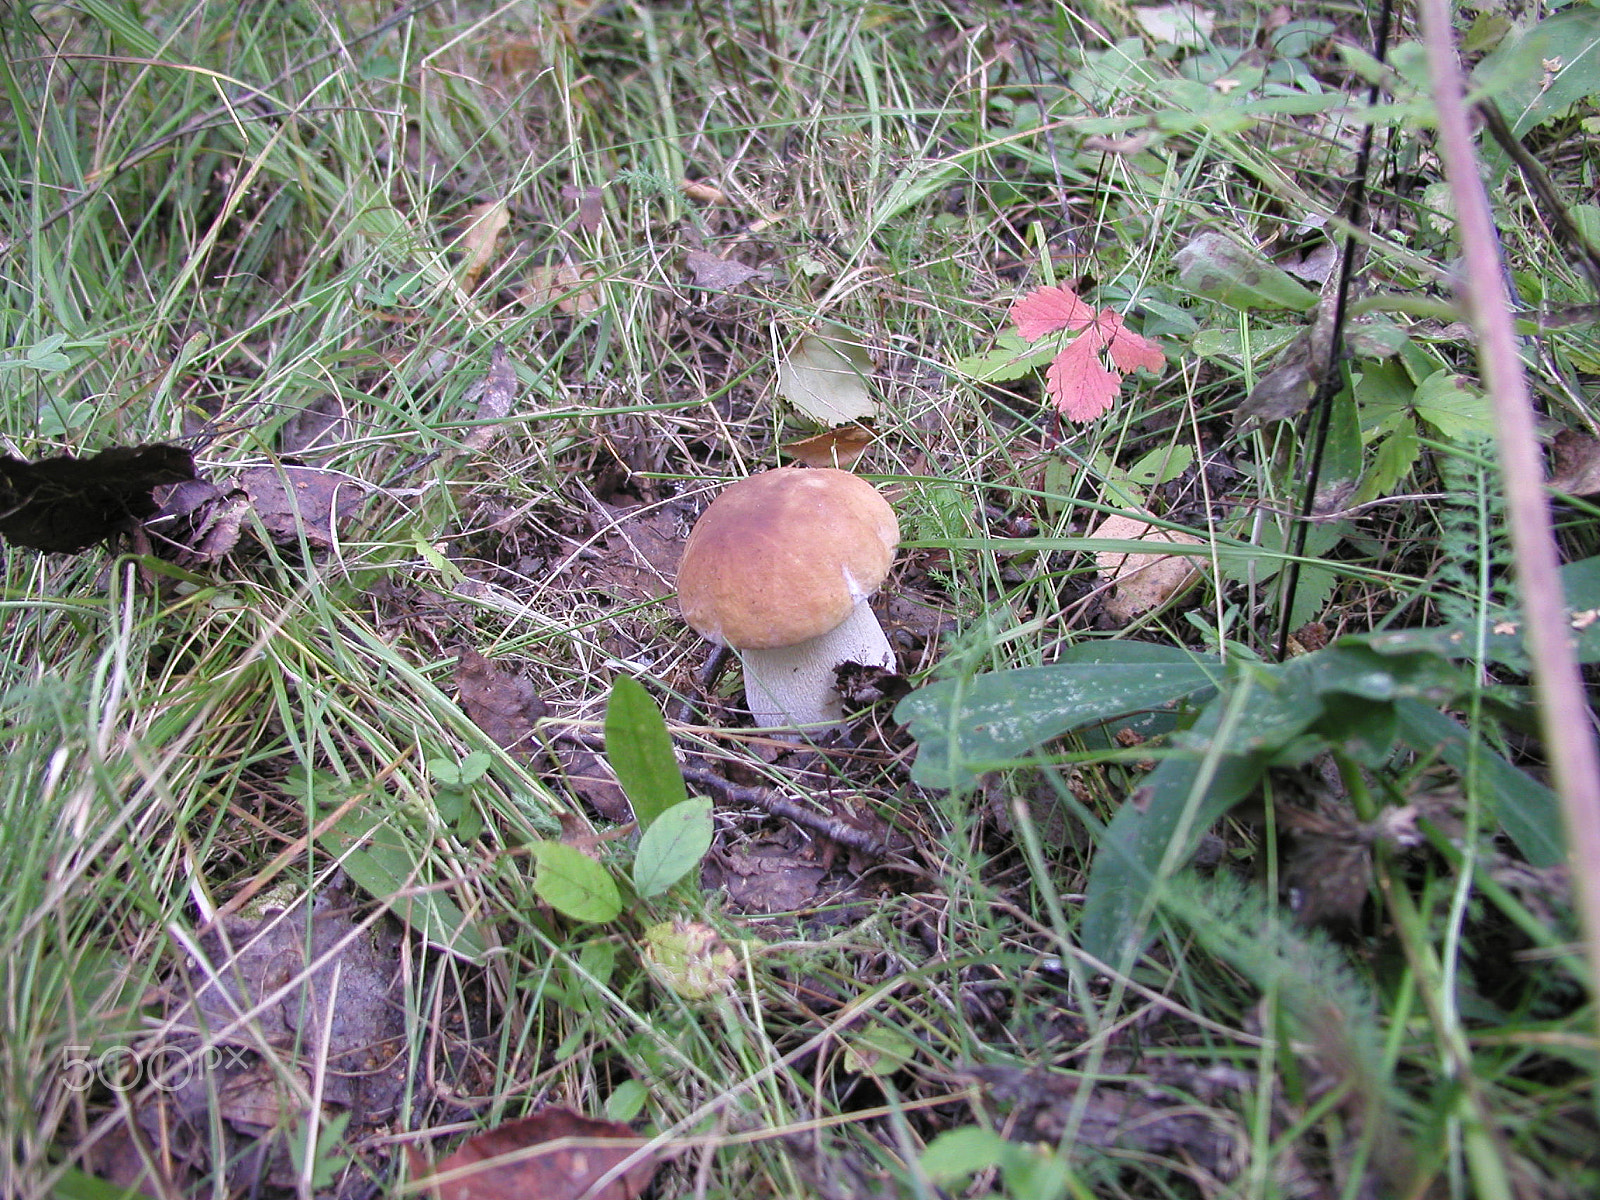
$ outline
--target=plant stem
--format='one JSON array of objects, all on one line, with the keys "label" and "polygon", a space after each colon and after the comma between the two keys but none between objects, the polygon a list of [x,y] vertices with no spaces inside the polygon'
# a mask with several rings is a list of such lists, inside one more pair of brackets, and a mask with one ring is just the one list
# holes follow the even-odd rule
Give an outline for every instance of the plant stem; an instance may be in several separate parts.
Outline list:
[{"label": "plant stem", "polygon": [[1592,995],[1600,995],[1600,881],[1589,876],[1589,867],[1600,861],[1600,767],[1581,678],[1572,652],[1559,573],[1559,560],[1542,481],[1543,475],[1530,395],[1518,352],[1493,220],[1479,170],[1463,98],[1463,81],[1451,38],[1449,5],[1443,0],[1423,0],[1419,7],[1439,122],[1439,144],[1458,218],[1464,256],[1457,287],[1478,345],[1482,376],[1494,409],[1513,551],[1543,735],[1554,786],[1563,805],[1573,888],[1586,943]]}]

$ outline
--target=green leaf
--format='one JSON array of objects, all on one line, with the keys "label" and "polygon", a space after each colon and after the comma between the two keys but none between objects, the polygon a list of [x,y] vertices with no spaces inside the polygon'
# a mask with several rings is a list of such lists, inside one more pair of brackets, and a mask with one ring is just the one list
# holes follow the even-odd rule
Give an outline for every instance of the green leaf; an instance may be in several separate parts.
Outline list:
[{"label": "green leaf", "polygon": [[605,1117],[611,1121],[627,1123],[633,1120],[643,1111],[650,1094],[649,1089],[637,1079],[627,1079],[618,1084],[607,1098],[604,1105]]},{"label": "green leaf", "polygon": [[918,785],[961,789],[983,774],[1070,730],[1139,710],[1170,705],[1212,688],[1221,674],[1218,662],[1185,650],[1146,643],[1108,640],[1071,647],[1057,664],[937,682],[907,696],[896,706],[896,720],[908,724],[920,747],[912,774]]},{"label": "green leaf", "polygon": [[575,920],[600,923],[615,919],[622,912],[622,902],[616,883],[606,868],[574,847],[552,840],[534,843],[532,850],[535,864],[534,889],[539,898],[563,914]]},{"label": "green leaf", "polygon": [[1521,136],[1536,126],[1563,114],[1574,104],[1600,93],[1600,9],[1581,3],[1557,13],[1532,26],[1520,37],[1505,43],[1483,59],[1474,72],[1474,85],[1485,88],[1496,98],[1515,135]]},{"label": "green leaf", "polygon": [[1286,347],[1304,332],[1303,327],[1274,326],[1251,329],[1247,338],[1237,327],[1204,329],[1195,334],[1191,342],[1192,349],[1201,357],[1234,361],[1248,359],[1253,362],[1260,362]]},{"label": "green leaf", "polygon": [[1179,282],[1187,290],[1237,309],[1280,308],[1307,311],[1317,303],[1318,295],[1252,249],[1217,231],[1204,231],[1172,255],[1179,272]]},{"label": "green leaf", "polygon": [[1549,788],[1517,768],[1474,737],[1458,722],[1421,701],[1403,700],[1397,704],[1398,736],[1420,755],[1436,755],[1462,775],[1474,776],[1494,800],[1496,819],[1530,864],[1536,867],[1555,866],[1565,861],[1565,837],[1559,800]]},{"label": "green leaf", "polygon": [[1417,386],[1412,402],[1418,416],[1449,440],[1461,442],[1493,436],[1495,425],[1490,404],[1483,394],[1467,386],[1465,377],[1446,370],[1440,370],[1429,376]]},{"label": "green leaf", "polygon": [[662,893],[694,869],[710,848],[713,834],[712,801],[706,798],[698,798],[675,805],[661,813],[641,837],[633,866],[633,883],[638,896],[646,898]]},{"label": "green leaf", "polygon": [[687,793],[662,714],[643,686],[629,676],[618,676],[613,684],[605,715],[605,744],[607,759],[629,800],[641,829],[647,829],[659,814],[687,800]]},{"label": "green leaf", "polygon": [[1460,682],[1459,672],[1442,656],[1426,651],[1389,656],[1351,638],[1319,653],[1305,655],[1280,665],[1245,664],[1224,694],[1208,705],[1194,725],[1101,833],[1087,889],[1080,935],[1085,951],[1116,967],[1143,943],[1146,924],[1167,878],[1185,865],[1200,837],[1233,806],[1252,792],[1269,765],[1294,765],[1325,749],[1331,739],[1354,738],[1349,748],[1372,760],[1383,757],[1375,742],[1385,736],[1388,717],[1376,710],[1450,697]]},{"label": "green leaf", "polygon": [[963,357],[951,365],[953,370],[974,380],[986,382],[1003,382],[1022,378],[1048,365],[1060,349],[1055,339],[1044,339],[1036,345],[1030,345],[1013,330],[1008,330],[997,336],[995,349]]},{"label": "green leaf", "polygon": [[1271,726],[1270,743],[1282,745],[1310,725],[1322,708],[1316,698],[1259,672],[1251,672],[1226,696],[1209,704],[1177,753],[1165,759],[1121,808],[1100,835],[1087,887],[1079,938],[1085,952],[1116,968],[1136,955],[1165,879],[1185,865],[1200,837],[1231,808],[1254,790],[1268,765],[1269,755],[1228,753],[1228,746],[1245,730],[1257,736]]},{"label": "green leaf", "polygon": [[1018,1148],[996,1131],[976,1126],[948,1130],[938,1134],[922,1153],[921,1168],[936,1186],[947,1187],[961,1183],[978,1172],[993,1168],[1011,1160]]},{"label": "green leaf", "polygon": [[777,388],[780,394],[799,411],[825,427],[830,427],[868,419],[876,415],[877,406],[865,381],[872,371],[871,359],[858,343],[839,338],[807,333],[777,367]]},{"label": "green leaf", "polygon": [[1393,431],[1381,437],[1370,469],[1352,500],[1352,504],[1360,504],[1393,494],[1401,481],[1407,477],[1420,456],[1420,445],[1414,422],[1408,418],[1398,422]]},{"label": "green leaf", "polygon": [[349,878],[375,898],[391,905],[397,915],[432,944],[473,961],[479,959],[488,949],[482,933],[448,895],[438,890],[422,890],[434,880],[420,852],[394,823],[394,818],[374,807],[358,806],[339,820],[336,825],[319,839],[325,850],[341,858]]}]

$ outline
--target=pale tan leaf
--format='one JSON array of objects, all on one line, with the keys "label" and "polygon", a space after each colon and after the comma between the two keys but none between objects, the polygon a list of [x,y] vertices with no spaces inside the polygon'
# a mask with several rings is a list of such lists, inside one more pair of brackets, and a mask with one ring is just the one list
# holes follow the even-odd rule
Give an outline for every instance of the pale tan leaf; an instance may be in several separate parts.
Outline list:
[{"label": "pale tan leaf", "polygon": [[601,304],[593,282],[593,272],[570,264],[537,265],[528,270],[526,283],[518,298],[527,306],[536,308],[552,306],[564,315],[587,316],[596,311]]},{"label": "pale tan leaf", "polygon": [[830,427],[868,419],[876,415],[876,406],[864,378],[871,364],[863,348],[857,344],[821,335],[807,334],[778,366],[777,387],[781,395],[798,410],[819,423]]},{"label": "pale tan leaf", "polygon": [[[1105,615],[1116,623],[1124,624],[1141,614],[1155,609],[1196,581],[1199,576],[1193,559],[1187,556],[1158,553],[1128,553],[1103,550],[1095,556],[1100,578],[1113,585],[1104,607]],[[1164,529],[1130,516],[1115,514],[1108,517],[1088,535],[1092,538],[1194,545],[1204,544],[1201,540],[1184,532]]]},{"label": "pale tan leaf", "polygon": [[463,255],[460,271],[460,283],[463,289],[470,292],[476,285],[480,276],[494,259],[500,238],[509,221],[509,211],[505,200],[498,200],[476,205],[469,213],[468,224],[458,243]]}]

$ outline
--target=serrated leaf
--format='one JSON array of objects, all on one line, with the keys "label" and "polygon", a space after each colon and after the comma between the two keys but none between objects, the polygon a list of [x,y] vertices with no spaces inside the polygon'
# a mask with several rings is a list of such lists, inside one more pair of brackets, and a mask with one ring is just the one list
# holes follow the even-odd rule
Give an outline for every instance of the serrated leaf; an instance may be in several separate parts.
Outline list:
[{"label": "serrated leaf", "polygon": [[1008,762],[1062,733],[1139,710],[1160,707],[1209,690],[1221,675],[1218,662],[1178,649],[1147,643],[1119,642],[1085,643],[1064,654],[1058,664],[941,681],[911,693],[896,706],[896,720],[908,724],[920,747],[911,775],[919,785],[962,789],[982,773]]},{"label": "serrated leaf", "polygon": [[640,897],[648,898],[664,892],[694,870],[709,850],[714,832],[711,799],[697,798],[677,804],[661,813],[641,837],[635,857],[633,872],[634,888]]},{"label": "serrated leaf", "polygon": [[997,337],[994,349],[957,360],[952,366],[953,370],[974,380],[985,382],[1004,382],[1022,378],[1047,365],[1056,353],[1056,347],[1050,344],[1034,347],[1013,330],[1007,330]]},{"label": "serrated leaf", "polygon": [[866,420],[876,415],[877,408],[865,380],[872,364],[861,346],[841,339],[809,334],[803,337],[777,368],[777,387],[780,394],[798,410],[822,425],[831,426]]},{"label": "serrated leaf", "polygon": [[1495,428],[1491,405],[1482,393],[1470,387],[1466,377],[1441,369],[1425,379],[1417,386],[1412,401],[1417,416],[1437,430],[1441,436],[1453,441],[1463,442],[1492,437]]},{"label": "serrated leaf", "polygon": [[662,813],[686,800],[687,793],[662,713],[648,693],[634,678],[619,675],[614,681],[605,714],[605,745],[607,758],[632,807],[641,829],[647,828]]},{"label": "serrated leaf", "polygon": [[621,897],[615,881],[605,867],[576,848],[557,841],[545,840],[533,844],[532,851],[535,867],[533,887],[540,899],[561,913],[575,920],[600,923],[614,920],[622,911]]}]

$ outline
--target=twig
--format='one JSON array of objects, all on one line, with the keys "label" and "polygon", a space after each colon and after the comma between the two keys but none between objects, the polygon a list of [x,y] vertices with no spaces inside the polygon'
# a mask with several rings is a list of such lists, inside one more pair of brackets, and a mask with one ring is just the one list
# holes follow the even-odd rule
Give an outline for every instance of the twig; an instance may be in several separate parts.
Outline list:
[{"label": "twig", "polygon": [[790,821],[851,850],[876,858],[884,857],[889,849],[886,843],[848,822],[825,813],[821,813],[773,794],[767,789],[736,784],[707,769],[686,766],[682,769],[685,780],[697,787],[717,793],[725,800],[753,805],[775,817]]},{"label": "twig", "polygon": [[1478,346],[1481,373],[1493,405],[1511,538],[1545,750],[1565,816],[1572,881],[1589,961],[1591,996],[1600,996],[1600,880],[1592,870],[1600,860],[1600,767],[1581,676],[1568,642],[1558,556],[1545,493],[1532,402],[1519,355],[1490,206],[1479,172],[1463,97],[1463,83],[1452,40],[1450,11],[1446,0],[1423,0],[1419,7],[1439,125],[1439,145],[1455,205],[1464,257],[1457,288]]}]

